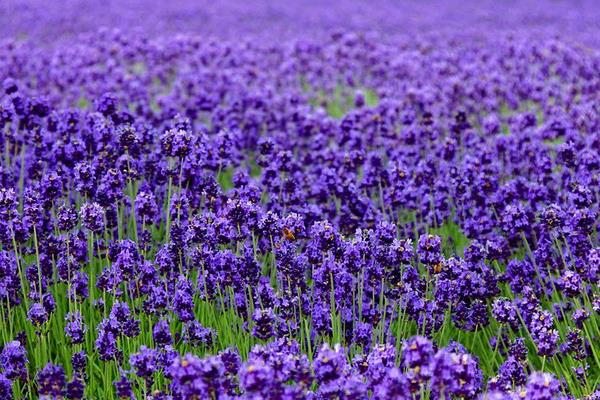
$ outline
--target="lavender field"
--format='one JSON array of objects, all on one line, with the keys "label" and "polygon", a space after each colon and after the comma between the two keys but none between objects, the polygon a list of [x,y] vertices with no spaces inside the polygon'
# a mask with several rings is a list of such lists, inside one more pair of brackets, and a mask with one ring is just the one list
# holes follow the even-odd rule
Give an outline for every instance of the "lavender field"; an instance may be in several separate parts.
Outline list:
[{"label": "lavender field", "polygon": [[316,1],[2,0],[0,8],[0,399],[309,400],[453,400],[600,400],[600,4],[591,0],[567,1]]}]

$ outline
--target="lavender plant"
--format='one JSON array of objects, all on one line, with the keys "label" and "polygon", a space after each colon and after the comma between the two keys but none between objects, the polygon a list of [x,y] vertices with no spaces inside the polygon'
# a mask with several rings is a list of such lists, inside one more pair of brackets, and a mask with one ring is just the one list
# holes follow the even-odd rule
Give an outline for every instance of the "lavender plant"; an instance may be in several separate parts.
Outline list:
[{"label": "lavender plant", "polygon": [[[596,399],[600,397],[600,247],[598,232],[600,196],[600,122],[597,91],[600,86],[600,54],[593,19],[599,11],[585,0],[572,15],[561,2],[541,9],[532,0],[516,5],[506,14],[484,1],[473,7],[495,16],[480,27],[470,15],[428,14],[437,4],[400,6],[382,2],[381,9],[361,14],[360,24],[341,17],[356,13],[356,3],[337,3],[339,30],[329,30],[329,10],[288,2],[260,33],[255,19],[233,29],[222,15],[206,24],[194,22],[176,36],[178,16],[149,18],[136,32],[122,4],[93,5],[77,0],[82,25],[62,34],[52,25],[64,4],[40,17],[46,24],[26,26],[38,2],[29,0],[30,8],[14,9],[10,23],[1,24],[0,77],[0,399],[450,399]],[[234,2],[219,6],[242,14],[248,6],[258,15],[269,14],[266,4]],[[116,29],[90,28],[88,18],[103,18],[117,11]],[[181,7],[194,16],[193,2],[184,1],[143,11],[151,14]],[[551,22],[539,30],[527,17],[535,10]],[[408,9],[418,16],[399,29]],[[501,21],[523,22],[518,28],[506,30]],[[461,10],[464,5],[450,0],[443,8]],[[316,25],[308,35],[300,32],[309,20]],[[448,20],[438,30],[426,28]],[[582,29],[571,27],[576,16]]]}]

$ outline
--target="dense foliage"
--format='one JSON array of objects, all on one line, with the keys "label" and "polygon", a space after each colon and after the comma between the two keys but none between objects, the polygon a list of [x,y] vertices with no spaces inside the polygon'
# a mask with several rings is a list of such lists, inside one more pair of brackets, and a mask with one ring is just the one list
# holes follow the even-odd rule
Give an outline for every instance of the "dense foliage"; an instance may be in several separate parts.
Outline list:
[{"label": "dense foliage", "polygon": [[[377,29],[376,21],[406,20],[392,3],[382,9],[330,32],[328,19],[299,18],[318,22],[312,34],[303,35],[299,26],[285,24],[248,22],[248,37],[241,41],[227,18],[213,20],[205,32],[197,21],[186,34],[157,33],[151,19],[137,33],[122,22],[121,30],[77,31],[54,41],[42,35],[55,26],[31,26],[30,38],[5,37],[0,49],[0,398],[245,399],[598,399],[600,395],[600,244],[598,233],[600,194],[600,57],[591,28],[566,30],[564,38],[553,35],[575,18],[560,4],[543,9],[553,22],[539,31],[527,24],[509,33],[497,20],[486,29],[460,29],[460,17],[448,26],[414,36]],[[405,32],[416,32],[441,16],[425,17],[428,6],[410,6],[421,13]],[[34,2],[3,29],[13,36]],[[524,20],[530,1],[513,9],[506,20]],[[84,22],[103,11],[97,6],[79,9]],[[297,3],[281,7],[289,13],[303,10]],[[582,22],[591,18],[582,2]],[[226,35],[215,34],[220,23]],[[49,11],[48,22],[60,13]]]}]

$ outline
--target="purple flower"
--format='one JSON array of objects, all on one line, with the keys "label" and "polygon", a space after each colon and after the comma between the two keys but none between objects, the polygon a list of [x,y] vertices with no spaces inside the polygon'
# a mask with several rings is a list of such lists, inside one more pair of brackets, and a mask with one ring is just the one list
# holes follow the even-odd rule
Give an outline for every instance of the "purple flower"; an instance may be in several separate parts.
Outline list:
[{"label": "purple flower", "polygon": [[351,375],[349,376],[345,376],[330,382],[326,382],[320,385],[317,394],[318,398],[329,399],[343,399],[368,398],[368,389],[362,378],[356,375]]},{"label": "purple flower", "polygon": [[267,340],[274,335],[274,329],[275,315],[272,309],[256,309],[252,317],[254,324],[252,335],[262,340]]},{"label": "purple flower", "polygon": [[6,299],[12,304],[19,304],[20,302],[21,282],[18,274],[17,263],[13,253],[6,251],[0,251],[0,296],[2,299]]},{"label": "purple flower", "polygon": [[240,386],[246,393],[267,395],[269,392],[274,379],[274,370],[261,359],[253,359],[242,365],[240,369]]},{"label": "purple flower", "polygon": [[[172,377],[171,389],[175,399],[208,398],[215,396],[219,391],[223,383],[224,375],[224,366],[221,360],[218,356],[212,356],[202,360],[192,355],[188,354],[183,357],[175,360],[169,370],[169,372]],[[243,376],[239,378],[243,381]]]},{"label": "purple flower", "polygon": [[564,293],[568,296],[573,297],[577,296],[581,294],[582,284],[582,280],[580,275],[573,271],[565,271],[562,275],[562,285]]},{"label": "purple flower", "polygon": [[121,373],[120,379],[113,382],[115,388],[116,396],[120,399],[132,399],[134,398],[132,386],[131,382],[127,378],[125,374]]},{"label": "purple flower", "polygon": [[92,202],[94,203],[86,203],[81,207],[80,212],[80,216],[83,226],[90,231],[94,233],[100,233],[104,228],[104,222],[105,210],[98,203]]},{"label": "purple flower", "polygon": [[524,361],[527,360],[527,356],[528,352],[526,345],[525,347],[525,342],[524,338],[516,338],[512,344],[510,346],[509,351],[509,355],[520,361]]},{"label": "purple flower", "polygon": [[582,308],[575,310],[572,315],[573,321],[574,321],[577,328],[582,329],[583,329],[583,325],[584,321],[588,319],[590,317],[590,313],[587,309],[583,308]]},{"label": "purple flower", "polygon": [[332,350],[326,342],[320,349],[313,363],[315,377],[319,383],[325,383],[339,378],[346,373],[347,366],[346,357],[343,349],[337,344]]},{"label": "purple flower", "polygon": [[152,223],[158,217],[159,211],[154,194],[149,190],[140,190],[137,195],[135,202],[135,209],[136,215],[139,219],[148,223]]},{"label": "purple flower", "polygon": [[527,378],[525,367],[522,362],[518,360],[513,356],[509,356],[505,362],[500,365],[498,372],[498,381],[500,385],[507,390],[513,387],[518,386],[524,385]]},{"label": "purple flower", "polygon": [[99,360],[106,361],[121,357],[119,351],[117,347],[117,337],[115,333],[116,329],[111,326],[109,321],[105,321],[98,326],[98,334],[95,343],[95,347],[98,353]]},{"label": "purple flower", "polygon": [[553,319],[551,313],[547,311],[538,311],[533,314],[529,327],[529,331],[537,349],[538,355],[545,356],[552,356],[556,351],[559,338],[558,332],[554,327]]},{"label": "purple flower", "polygon": [[69,296],[73,301],[81,302],[89,296],[88,279],[88,275],[84,272],[78,272],[72,280],[71,285],[69,292]]},{"label": "purple flower", "polygon": [[183,337],[185,342],[193,346],[200,346],[200,345],[209,347],[213,344],[215,333],[212,329],[203,327],[198,321],[194,320],[186,323],[183,328]]},{"label": "purple flower", "polygon": [[137,337],[140,333],[139,320],[136,320],[131,314],[128,304],[124,302],[115,302],[111,310],[109,318],[104,320],[103,322],[108,329],[112,330],[114,334],[121,333],[128,337]]},{"label": "purple flower", "polygon": [[57,220],[58,218],[57,224],[60,230],[64,231],[68,231],[73,229],[77,225],[78,221],[78,217],[76,209],[73,207],[64,205],[59,208],[57,215]]},{"label": "purple flower", "polygon": [[184,278],[180,277],[178,281],[174,297],[172,306],[175,313],[182,322],[190,321],[194,319],[194,307],[191,284]]},{"label": "purple flower", "polygon": [[0,374],[0,397],[1,399],[12,400],[13,396],[12,381],[5,376],[4,374]]},{"label": "purple flower", "polygon": [[525,400],[549,400],[557,398],[560,390],[560,384],[550,373],[533,372],[530,376],[527,383],[525,391]]},{"label": "purple flower", "polygon": [[172,344],[172,338],[170,330],[169,324],[166,320],[162,319],[154,325],[153,330],[153,337],[154,341],[158,346],[162,346]]},{"label": "purple flower", "polygon": [[183,158],[190,153],[193,142],[193,138],[192,134],[183,129],[173,129],[164,133],[161,138],[162,147],[166,155],[170,156]]},{"label": "purple flower", "polygon": [[507,324],[514,330],[518,329],[520,322],[517,309],[509,299],[503,298],[499,298],[494,301],[492,308],[492,313],[494,317],[497,321],[501,323]]},{"label": "purple flower", "polygon": [[29,308],[27,315],[29,321],[37,327],[38,327],[47,322],[49,317],[45,307],[39,303],[32,303]]},{"label": "purple flower", "polygon": [[83,380],[76,376],[75,378],[68,382],[67,382],[65,390],[65,397],[70,400],[80,400],[84,398],[85,384]]},{"label": "purple flower", "polygon": [[419,260],[423,263],[431,267],[433,272],[439,272],[440,266],[443,260],[443,257],[441,251],[441,238],[438,236],[429,234],[427,235],[420,235],[418,243],[418,252]]},{"label": "purple flower", "polygon": [[565,222],[565,214],[558,204],[551,204],[546,208],[542,211],[540,218],[543,224],[550,230],[557,228],[561,228]]},{"label": "purple flower", "polygon": [[65,326],[65,335],[70,339],[73,344],[83,343],[85,334],[87,330],[86,326],[83,322],[83,318],[79,312],[75,311],[67,314],[66,318],[67,322]]},{"label": "purple flower", "polygon": [[354,336],[353,341],[357,344],[361,346],[365,349],[369,349],[372,339],[372,325],[368,323],[363,323],[359,322],[356,327],[354,331]]},{"label": "purple flower", "polygon": [[26,349],[25,350],[24,346],[17,340],[6,343],[0,355],[0,359],[4,371],[4,375],[7,378],[12,380],[17,379],[25,380],[27,377],[27,367],[28,361]]},{"label": "purple flower", "polygon": [[158,370],[157,361],[157,354],[156,350],[147,348],[146,346],[142,345],[138,353],[132,354],[130,357],[129,362],[135,373],[138,377],[143,378],[146,382],[148,387],[150,387],[152,383],[152,377],[154,373]]},{"label": "purple flower", "polygon": [[432,362],[431,373],[431,381],[430,385],[432,398],[448,398],[452,395],[467,398],[471,398],[478,394],[482,387],[483,383],[483,375],[478,366],[477,360],[468,354],[464,353],[452,353],[444,348],[436,353]]},{"label": "purple flower", "polygon": [[419,369],[421,374],[425,373],[425,370],[428,368],[435,353],[433,345],[429,339],[421,336],[415,336],[406,340],[402,345],[401,365],[405,368],[410,369]]},{"label": "purple flower", "polygon": [[38,393],[42,399],[48,399],[59,398],[63,396],[66,383],[66,378],[64,370],[61,366],[53,365],[52,363],[48,363],[44,368],[37,373],[36,380],[38,389]]},{"label": "purple flower", "polygon": [[373,399],[378,400],[392,399],[401,400],[407,400],[412,399],[411,391],[408,378],[403,374],[399,368],[393,367],[387,370],[387,374],[381,384],[377,385],[373,391]]},{"label": "purple flower", "polygon": [[95,110],[106,116],[111,116],[116,112],[118,105],[118,101],[116,97],[111,93],[104,93],[99,98],[95,100]]},{"label": "purple flower", "polygon": [[73,354],[71,358],[71,362],[74,373],[80,376],[84,377],[87,364],[87,356],[84,351],[79,351],[81,352],[73,353]]},{"label": "purple flower", "polygon": [[368,367],[365,374],[368,380],[369,388],[379,385],[385,379],[389,369],[395,366],[396,353],[394,346],[387,344],[389,345],[377,345],[373,347],[366,360]]}]

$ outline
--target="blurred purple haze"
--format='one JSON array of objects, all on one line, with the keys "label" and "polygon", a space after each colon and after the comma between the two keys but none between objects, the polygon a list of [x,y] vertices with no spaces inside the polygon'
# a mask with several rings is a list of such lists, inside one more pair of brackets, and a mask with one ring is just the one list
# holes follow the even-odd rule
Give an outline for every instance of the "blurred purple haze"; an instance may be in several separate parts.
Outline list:
[{"label": "blurred purple haze", "polygon": [[268,43],[289,39],[308,38],[326,34],[334,30],[351,30],[355,32],[375,32],[384,36],[424,34],[434,34],[461,38],[492,37],[509,33],[516,35],[558,36],[565,40],[573,40],[595,47],[598,42],[596,33],[600,25],[600,8],[597,2],[590,0],[568,1],[473,1],[441,0],[421,1],[364,0],[328,2],[317,0],[291,1],[270,1],[264,0],[242,1],[171,0],[167,1],[145,0],[2,0],[0,4],[0,38],[30,39],[41,44],[55,43],[79,34],[93,32],[100,28],[140,31],[149,37],[169,36],[179,33],[192,34],[231,39],[250,38]]}]

